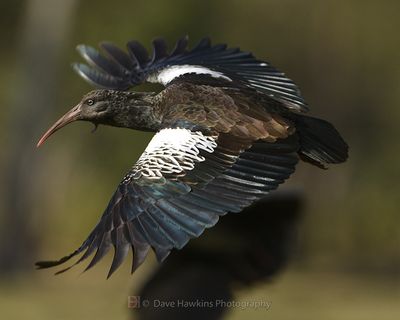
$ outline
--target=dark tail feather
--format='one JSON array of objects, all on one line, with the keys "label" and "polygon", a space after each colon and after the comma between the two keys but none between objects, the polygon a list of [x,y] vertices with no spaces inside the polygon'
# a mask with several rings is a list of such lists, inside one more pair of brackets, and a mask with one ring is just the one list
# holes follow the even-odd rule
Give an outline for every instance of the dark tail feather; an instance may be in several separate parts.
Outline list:
[{"label": "dark tail feather", "polygon": [[301,158],[306,161],[323,168],[328,164],[345,162],[348,157],[348,146],[333,125],[326,121],[311,117],[300,115],[296,115],[295,117],[297,132],[298,133],[301,146],[299,152]]}]

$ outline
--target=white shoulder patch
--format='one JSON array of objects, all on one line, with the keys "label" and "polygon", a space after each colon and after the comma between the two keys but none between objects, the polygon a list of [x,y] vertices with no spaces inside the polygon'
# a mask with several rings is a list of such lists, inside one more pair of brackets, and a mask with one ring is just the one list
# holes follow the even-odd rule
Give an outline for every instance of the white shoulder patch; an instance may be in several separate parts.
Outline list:
[{"label": "white shoulder patch", "polygon": [[131,178],[137,179],[143,176],[149,179],[157,179],[162,178],[164,174],[179,174],[193,169],[196,163],[204,161],[204,157],[199,154],[201,150],[212,153],[217,146],[214,137],[206,136],[199,131],[193,132],[187,129],[179,128],[172,129],[168,128],[160,131],[155,135],[133,168]]},{"label": "white shoulder patch", "polygon": [[173,80],[178,77],[182,75],[190,73],[201,74],[206,74],[211,76],[215,78],[222,78],[229,81],[233,81],[231,79],[220,72],[212,70],[208,68],[203,66],[193,65],[173,65],[175,66],[170,66],[163,69],[149,76],[147,80],[148,82],[159,83],[166,85]]}]

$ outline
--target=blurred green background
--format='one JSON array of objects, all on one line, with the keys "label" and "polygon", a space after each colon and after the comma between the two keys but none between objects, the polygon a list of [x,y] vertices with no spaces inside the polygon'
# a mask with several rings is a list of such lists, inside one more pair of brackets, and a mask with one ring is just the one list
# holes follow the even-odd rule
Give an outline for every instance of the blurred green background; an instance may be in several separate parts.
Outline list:
[{"label": "blurred green background", "polygon": [[53,277],[51,271],[34,272],[33,263],[40,258],[57,258],[77,247],[96,223],[120,179],[141,153],[152,135],[127,130],[101,127],[93,134],[88,123],[74,124],[56,134],[40,149],[35,148],[38,138],[57,118],[77,102],[91,87],[71,71],[70,63],[80,59],[74,48],[79,43],[94,45],[103,40],[109,40],[123,47],[128,40],[137,39],[149,47],[153,37],[164,36],[172,46],[178,37],[189,34],[192,46],[200,37],[207,35],[215,42],[223,42],[248,50],[282,70],[300,86],[313,114],[332,121],[350,145],[350,160],[325,172],[303,163],[285,187],[304,190],[307,204],[300,230],[299,243],[289,268],[271,284],[262,284],[253,290],[238,293],[238,300],[263,297],[272,302],[271,310],[231,310],[227,319],[260,319],[266,316],[275,319],[352,319],[400,319],[400,234],[399,230],[400,128],[400,43],[398,35],[400,5],[398,1],[317,0],[175,1],[129,0],[2,0],[0,4],[0,31],[1,39],[0,62],[0,179],[0,308],[2,319],[66,319],[77,318],[115,319],[127,317],[126,298],[131,289],[140,285],[154,265],[152,258],[139,272],[129,277],[127,265],[109,280],[105,281],[108,260],[90,272],[78,277],[82,269],[77,268],[62,276]]}]

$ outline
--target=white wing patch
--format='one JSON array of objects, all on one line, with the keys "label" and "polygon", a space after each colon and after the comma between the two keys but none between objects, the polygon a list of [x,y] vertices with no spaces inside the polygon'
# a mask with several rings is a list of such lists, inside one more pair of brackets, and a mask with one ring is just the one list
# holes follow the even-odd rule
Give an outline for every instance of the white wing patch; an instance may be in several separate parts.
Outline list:
[{"label": "white wing patch", "polygon": [[211,76],[215,78],[222,78],[229,81],[233,81],[231,79],[220,72],[212,70],[208,68],[203,66],[193,65],[173,65],[175,66],[170,66],[163,69],[153,74],[148,77],[147,81],[155,83],[160,83],[166,85],[173,80],[178,77],[182,75],[191,73],[200,74],[206,74]]},{"label": "white wing patch", "polygon": [[201,150],[212,153],[217,146],[215,141],[215,137],[207,136],[203,135],[200,131],[194,132],[187,129],[179,128],[174,129],[168,128],[160,131],[155,135],[133,168],[131,178],[137,179],[143,177],[156,180],[161,178],[166,174],[174,174],[178,175],[185,172],[193,169],[196,163],[204,161],[204,157],[199,154]]}]

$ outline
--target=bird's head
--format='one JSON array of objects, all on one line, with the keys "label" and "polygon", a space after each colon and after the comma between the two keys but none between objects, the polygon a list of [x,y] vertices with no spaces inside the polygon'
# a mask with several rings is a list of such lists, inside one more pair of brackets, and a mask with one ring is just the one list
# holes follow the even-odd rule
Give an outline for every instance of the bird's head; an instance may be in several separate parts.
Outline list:
[{"label": "bird's head", "polygon": [[48,137],[69,123],[80,120],[92,122],[96,126],[100,124],[141,129],[141,125],[145,130],[146,122],[151,114],[151,97],[155,94],[151,93],[141,93],[124,91],[106,90],[95,90],[86,94],[78,104],[65,114],[49,128],[39,141],[37,145],[38,147],[43,144]]}]

